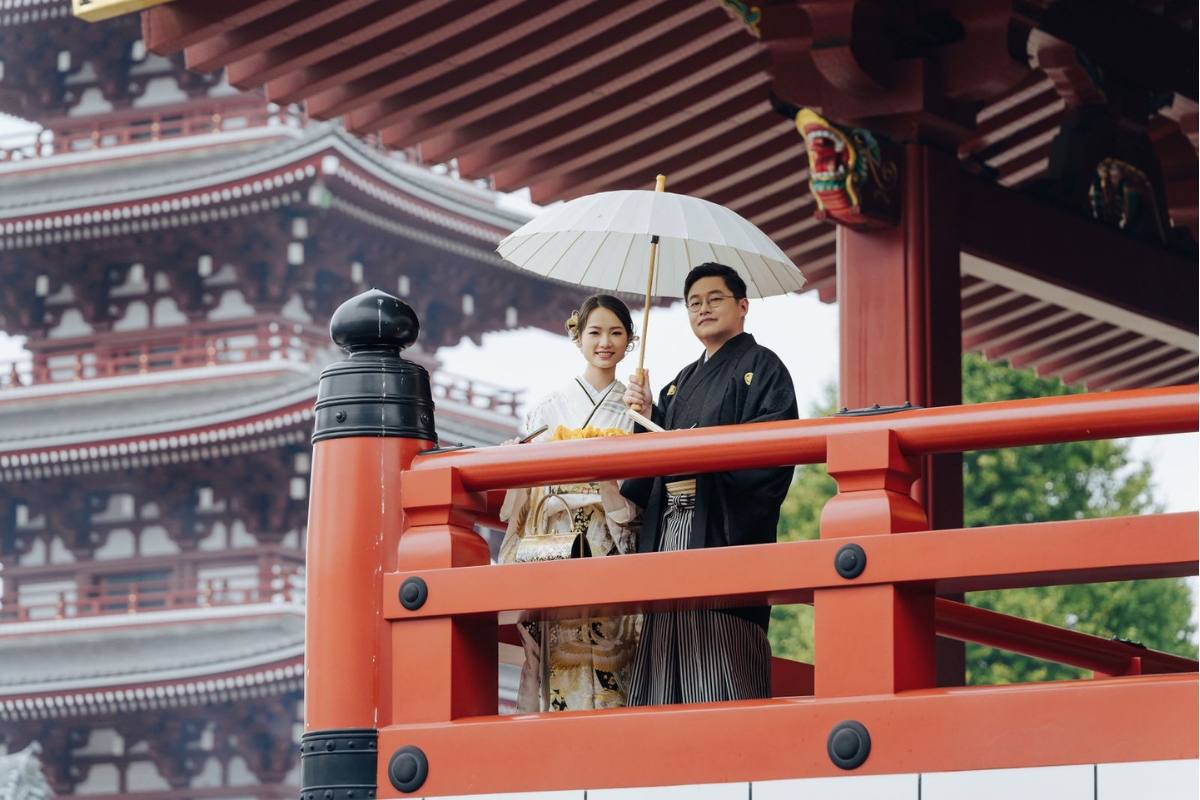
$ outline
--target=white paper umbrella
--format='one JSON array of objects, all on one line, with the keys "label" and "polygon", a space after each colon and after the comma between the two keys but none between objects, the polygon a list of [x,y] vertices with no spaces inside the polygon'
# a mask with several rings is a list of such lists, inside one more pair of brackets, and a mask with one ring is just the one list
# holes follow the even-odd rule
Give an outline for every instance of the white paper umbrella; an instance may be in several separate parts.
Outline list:
[{"label": "white paper umbrella", "polygon": [[778,295],[798,290],[806,283],[802,273],[775,243],[750,222],[729,209],[698,198],[666,192],[629,190],[600,193],[582,197],[545,212],[502,240],[496,250],[507,262],[552,279],[608,291],[639,293],[646,291],[652,236],[658,236],[659,245],[650,294],[656,297],[682,297],[684,279],[692,267],[712,260],[733,267],[747,283],[747,296],[754,298]]},{"label": "white paper umbrella", "polygon": [[800,289],[806,281],[798,268],[774,242],[751,223],[725,207],[695,197],[665,192],[665,176],[658,176],[656,191],[632,190],[606,192],[585,196],[544,212],[499,242],[497,253],[511,264],[549,278],[607,291],[646,294],[639,358],[638,375],[642,375],[650,302],[653,297],[682,297],[684,280],[691,268],[706,262],[718,262],[734,268],[747,284],[747,296],[757,298],[783,294]]}]

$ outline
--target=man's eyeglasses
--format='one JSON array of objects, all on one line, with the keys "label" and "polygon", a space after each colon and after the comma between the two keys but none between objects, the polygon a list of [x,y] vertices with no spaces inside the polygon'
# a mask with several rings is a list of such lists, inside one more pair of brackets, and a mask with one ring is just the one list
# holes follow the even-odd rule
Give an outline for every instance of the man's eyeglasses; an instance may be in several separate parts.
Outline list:
[{"label": "man's eyeglasses", "polygon": [[737,299],[732,295],[723,295],[718,294],[711,295],[704,300],[696,299],[692,300],[687,303],[687,308],[690,313],[699,313],[704,306],[714,310],[720,307],[724,299]]}]

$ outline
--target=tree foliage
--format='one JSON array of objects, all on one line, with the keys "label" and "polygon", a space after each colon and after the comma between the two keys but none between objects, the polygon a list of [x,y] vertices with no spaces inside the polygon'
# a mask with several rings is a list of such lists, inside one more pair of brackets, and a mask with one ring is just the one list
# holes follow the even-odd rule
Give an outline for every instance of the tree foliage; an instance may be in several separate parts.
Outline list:
[{"label": "tree foliage", "polygon": [[[1161,511],[1153,499],[1151,465],[1133,460],[1126,442],[1105,440],[964,453],[964,519],[966,527],[1127,515]],[[1193,658],[1197,656],[1190,589],[1182,578],[971,593],[966,600],[973,605],[1090,634],[1140,641],[1149,647]],[[1019,371],[966,354],[963,361],[963,403],[991,402],[1072,393],[1060,381],[1040,379],[1031,372]],[[981,684],[1067,679],[1085,676],[1084,671],[969,643],[967,647],[967,682]],[[798,466],[792,488],[781,512],[780,541],[817,538],[821,508],[837,489],[822,464]],[[773,609],[770,637],[775,655],[812,662],[812,608],[805,606],[786,606]],[[832,386],[822,407],[811,410],[814,417],[832,413],[836,403]]]}]

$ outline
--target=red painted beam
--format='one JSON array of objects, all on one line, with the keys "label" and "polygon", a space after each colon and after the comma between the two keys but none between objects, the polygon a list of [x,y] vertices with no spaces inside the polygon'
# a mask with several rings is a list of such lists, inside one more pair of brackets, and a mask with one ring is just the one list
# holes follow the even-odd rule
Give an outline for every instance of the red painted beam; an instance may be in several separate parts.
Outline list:
[{"label": "red painted beam", "polygon": [[960,145],[960,153],[976,153],[1001,141],[1038,121],[1061,111],[1063,107],[1063,102],[1054,87],[1050,85],[1043,86],[1043,82],[1039,79],[1038,86],[1043,88],[1034,95],[979,123],[974,136]]},{"label": "red painted beam", "polygon": [[1094,391],[1133,388],[1148,386],[1164,379],[1164,375],[1177,370],[1181,378],[1196,367],[1197,354],[1184,351],[1175,350],[1166,356],[1155,360],[1139,368],[1108,375],[1102,379],[1088,383],[1088,391]]},{"label": "red painted beam", "polygon": [[148,50],[159,55],[169,55],[190,46],[267,16],[294,3],[299,0],[180,0],[180,1],[154,7],[142,12],[143,39]]},{"label": "red painted beam", "polygon": [[748,77],[735,81],[725,74],[718,74],[703,82],[678,93],[673,93],[639,112],[614,124],[592,130],[589,135],[535,158],[519,162],[495,172],[496,186],[521,186],[542,183],[556,176],[581,172],[611,174],[612,170],[605,166],[613,161],[628,162],[651,153],[663,153],[689,134],[696,135],[696,118],[713,119],[713,133],[726,131],[725,122],[731,117],[759,105],[758,89],[766,85],[766,78],[748,70]]},{"label": "red painted beam", "polygon": [[[1197,512],[1188,512],[976,528],[896,533],[850,537],[866,554],[867,568],[851,582],[835,572],[835,557],[846,538],[521,564],[447,568],[385,573],[382,580],[383,617],[392,621],[481,615],[507,624],[544,610],[552,616],[569,618],[584,609],[596,616],[681,609],[714,603],[722,607],[811,603],[814,590],[901,584],[933,588],[940,593],[1047,586],[1154,577],[1180,577],[1196,574],[1200,550]],[[418,574],[430,589],[426,603],[416,610],[403,609],[398,598],[401,582]]]},{"label": "red painted beam", "polygon": [[577,109],[570,117],[588,121],[585,125],[556,125],[552,130],[540,125],[531,125],[527,119],[517,117],[504,119],[504,126],[487,128],[478,123],[467,126],[465,130],[443,134],[421,141],[422,152],[432,159],[443,159],[450,153],[458,154],[460,170],[472,174],[497,171],[570,145],[596,131],[627,119],[653,104],[683,93],[717,73],[736,71],[749,55],[743,41],[730,36],[673,64],[670,69],[680,76],[665,86],[662,74],[656,73],[617,90],[585,98],[590,103]]},{"label": "red painted beam", "polygon": [[913,455],[1196,431],[1200,408],[1196,386],[1091,394],[913,410],[872,418],[828,418],[719,427],[595,440],[531,444],[518,448],[489,448],[424,456],[414,464],[413,471],[454,468],[469,492],[547,484],[689,473],[707,469],[724,470],[823,462],[826,455],[826,437],[832,434],[883,429],[894,430],[903,453]]},{"label": "red painted beam", "polygon": [[961,300],[961,307],[964,312],[971,310],[984,303],[988,303],[999,298],[1005,297],[1013,294],[1012,290],[998,285],[992,284],[972,293],[968,296],[964,295]]},{"label": "red painted beam", "polygon": [[1172,672],[1196,672],[1199,665],[1193,660],[1079,632],[1022,619],[939,598],[936,602],[937,629],[939,635],[996,648],[1112,676],[1123,675],[1129,672],[1136,657],[1144,674]]},{"label": "red painted beam", "polygon": [[1140,335],[1130,332],[1124,332],[1081,350],[1039,362],[1035,367],[1040,376],[1056,375],[1072,367],[1077,368],[1085,364],[1101,359],[1105,356],[1121,348],[1127,349],[1143,339]]},{"label": "red painted beam", "polygon": [[1052,306],[1036,310],[1028,314],[1000,324],[992,326],[963,337],[963,348],[970,350],[983,348],[989,359],[1000,358],[1007,349],[1016,346],[1025,336],[1035,336],[1034,331],[1046,331],[1052,333],[1080,323],[1071,319],[1082,320],[1087,319],[1068,311]]},{"label": "red painted beam", "polygon": [[1067,112],[1060,110],[1036,120],[1028,126],[1012,131],[1005,137],[979,150],[975,154],[979,159],[999,167],[1011,159],[1005,157],[1014,151],[1027,146],[1029,142],[1040,136],[1056,134],[1063,121],[1067,118]]},{"label": "red painted beam", "polygon": [[376,0],[368,6],[345,16],[312,32],[231,63],[227,68],[228,81],[233,85],[246,88],[263,84],[290,73],[295,73],[346,52],[360,43],[427,12],[433,7],[444,5],[440,0],[423,0],[409,4],[399,11],[394,4],[383,0]]},{"label": "red painted beam", "polygon": [[1114,352],[1111,356],[1066,370],[1061,374],[1064,383],[1073,384],[1086,380],[1090,383],[1115,370],[1125,367],[1137,368],[1165,354],[1169,357],[1171,353],[1178,354],[1178,349],[1158,341],[1144,339],[1134,347]]},{"label": "red painted beam", "polygon": [[755,116],[763,113],[761,105],[766,89],[765,77],[755,70],[752,78],[739,85],[739,93],[720,106],[711,110],[714,119],[721,120],[710,125],[696,126],[694,120],[682,119],[675,129],[660,134],[652,139],[640,141],[623,153],[619,152],[606,159],[570,172],[550,171],[547,180],[529,185],[534,202],[544,203],[588,193],[609,190],[631,181],[641,184],[655,174],[668,174],[697,158],[705,158],[717,151],[711,142],[724,134],[731,134]]},{"label": "red painted beam", "polygon": [[1021,369],[1035,365],[1043,359],[1081,349],[1101,337],[1111,338],[1120,334],[1120,330],[1107,323],[1099,322],[1085,317],[1088,326],[1068,336],[1044,340],[1041,346],[1029,349],[1018,355],[1011,356],[1010,363],[1014,368]]},{"label": "red painted beam", "polygon": [[223,67],[239,59],[265,50],[311,32],[356,11],[374,0],[341,0],[332,4],[327,0],[301,0],[268,16],[188,47],[185,52],[188,70],[204,73]]},{"label": "red painted beam", "polygon": [[836,227],[829,222],[821,221],[816,226],[807,227],[802,231],[793,235],[776,239],[776,244],[794,259],[799,256],[807,260],[819,257],[836,248]]},{"label": "red painted beam", "polygon": [[542,4],[526,1],[506,7],[500,3],[438,33],[437,39],[397,51],[394,61],[382,68],[342,86],[335,86],[311,96],[308,101],[311,112],[323,118],[356,112],[353,127],[374,131],[387,124],[378,120],[387,110],[403,106],[404,100],[392,104],[389,99],[412,92],[436,91],[449,86],[448,73],[455,73],[460,80],[472,79],[492,70],[520,70],[522,57],[538,50],[537,43],[558,36],[569,36],[578,25],[583,25],[595,16],[598,7],[579,0],[554,4]]},{"label": "red painted beam", "polygon": [[673,184],[682,193],[708,198],[726,187],[734,185],[764,172],[773,172],[779,169],[799,171],[808,167],[803,144],[790,125],[786,127],[764,115],[752,124],[759,132],[749,134],[733,146],[728,154],[717,153],[674,174]]},{"label": "red painted beam", "polygon": [[[1194,333],[1198,330],[1196,297],[1200,292],[1200,274],[1195,256],[1189,257],[1104,226],[1084,217],[1058,209],[1038,199],[965,174],[961,178],[959,226],[963,251],[1056,285]],[[1137,268],[1140,280],[1127,280],[1130,268]],[[1174,291],[1162,292],[1162,286],[1172,286]],[[1029,247],[1028,242],[1038,242],[1038,247]]]},{"label": "red painted beam", "polygon": [[[567,55],[536,68],[538,78],[525,72],[507,78],[484,93],[476,93],[437,110],[389,128],[386,136],[398,146],[407,146],[478,123],[484,126],[484,131],[508,125],[511,119],[525,119],[530,128],[547,125],[556,130],[564,126],[553,121],[565,119],[572,126],[579,122],[568,117],[603,94],[613,93],[649,76],[660,73],[692,53],[702,51],[737,33],[709,10],[690,3],[648,24],[632,21],[595,40],[594,45],[576,48],[574,57]],[[664,53],[661,39],[668,35],[680,45]],[[554,69],[558,81],[549,84],[545,79],[544,69]]]},{"label": "red painted beam", "polygon": [[1197,368],[1186,368],[1181,369],[1175,368],[1167,369],[1146,378],[1142,382],[1146,387],[1174,386],[1194,382],[1198,373]]},{"label": "red painted beam", "polygon": [[295,73],[288,74],[266,84],[268,97],[278,103],[297,102],[310,99],[325,89],[346,85],[358,78],[389,66],[412,50],[434,45],[459,27],[490,16],[518,0],[505,0],[499,4],[491,0],[456,0],[452,3],[423,0],[415,3],[394,7],[394,12],[373,23],[369,28],[355,32],[335,29],[334,33],[343,35],[338,41],[346,45],[333,57]]},{"label": "red painted beam", "polygon": [[[1170,675],[1081,682],[918,690],[890,696],[848,699],[807,698],[460,719],[450,722],[385,727],[379,731],[379,797],[397,797],[386,772],[391,754],[404,745],[418,746],[429,760],[428,779],[420,790],[423,797],[502,790],[508,792],[732,782],[847,775],[827,755],[827,741],[836,724],[853,719],[865,726],[871,738],[870,756],[853,774],[888,774],[1197,758],[1196,706],[1200,700],[1195,676]],[[620,769],[596,770],[594,764],[613,742],[651,743],[655,745],[622,747]],[[513,769],[533,752],[555,769]],[[461,769],[463,753],[471,753],[471,769]]]}]

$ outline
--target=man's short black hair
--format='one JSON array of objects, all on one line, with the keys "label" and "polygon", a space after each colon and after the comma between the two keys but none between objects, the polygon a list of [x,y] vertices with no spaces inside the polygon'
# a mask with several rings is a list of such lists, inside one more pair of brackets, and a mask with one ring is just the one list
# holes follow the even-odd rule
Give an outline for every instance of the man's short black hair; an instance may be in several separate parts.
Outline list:
[{"label": "man's short black hair", "polygon": [[727,288],[735,299],[742,299],[747,296],[746,283],[734,269],[726,265],[715,262],[707,262],[693,268],[688,274],[685,280],[684,295],[685,301],[693,284],[699,280],[708,277],[721,277],[724,281]]}]

